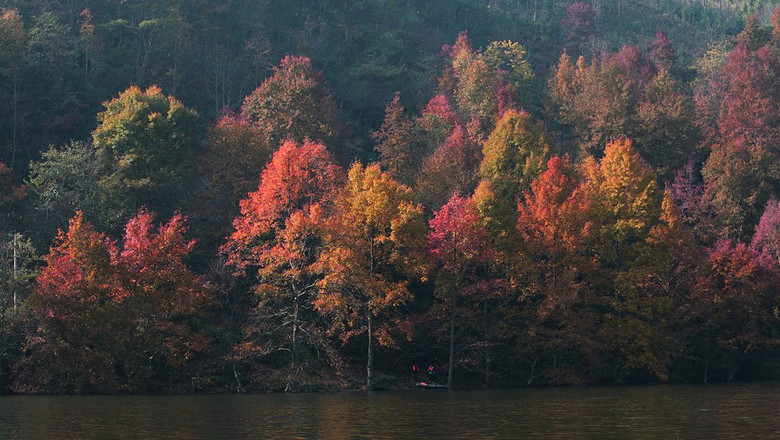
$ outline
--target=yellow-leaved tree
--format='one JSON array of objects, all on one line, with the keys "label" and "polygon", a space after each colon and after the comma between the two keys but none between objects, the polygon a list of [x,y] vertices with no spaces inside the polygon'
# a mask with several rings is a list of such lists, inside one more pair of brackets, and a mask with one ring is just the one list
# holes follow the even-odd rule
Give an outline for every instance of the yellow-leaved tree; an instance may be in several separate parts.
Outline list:
[{"label": "yellow-leaved tree", "polygon": [[392,332],[398,322],[393,313],[411,299],[405,274],[414,273],[424,267],[421,250],[425,248],[426,228],[421,206],[412,202],[413,194],[409,188],[395,181],[376,164],[365,167],[356,163],[351,167],[346,184],[337,198],[335,209],[326,226],[326,243],[318,262],[323,278],[318,284],[321,290],[314,306],[324,314],[334,317],[334,331],[338,331],[344,340],[362,334],[367,336],[367,389],[373,388],[373,355],[375,342],[386,347],[394,344]]}]

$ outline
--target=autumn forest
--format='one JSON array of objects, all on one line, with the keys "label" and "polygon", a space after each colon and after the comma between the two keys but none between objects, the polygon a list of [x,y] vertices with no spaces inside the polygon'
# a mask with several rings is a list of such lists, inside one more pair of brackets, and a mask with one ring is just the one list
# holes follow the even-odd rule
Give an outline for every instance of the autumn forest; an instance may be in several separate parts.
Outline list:
[{"label": "autumn forest", "polygon": [[[699,383],[780,378],[780,8],[761,0],[409,1],[145,0],[140,2],[0,0],[0,393],[52,394],[247,392],[410,388],[418,380],[432,380],[451,388],[610,384]],[[434,377],[412,371],[414,366],[436,369]]]}]

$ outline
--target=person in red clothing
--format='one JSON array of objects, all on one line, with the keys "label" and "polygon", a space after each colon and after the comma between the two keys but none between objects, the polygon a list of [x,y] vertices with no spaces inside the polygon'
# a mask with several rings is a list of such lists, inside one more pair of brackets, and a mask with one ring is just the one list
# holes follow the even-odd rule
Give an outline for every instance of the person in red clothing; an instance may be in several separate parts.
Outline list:
[{"label": "person in red clothing", "polygon": [[436,376],[436,369],[432,364],[430,365],[429,365],[427,373],[429,378],[429,382],[433,384],[437,383]]},{"label": "person in red clothing", "polygon": [[419,382],[420,380],[420,369],[419,367],[416,363],[412,365],[412,369],[413,379],[415,382]]}]

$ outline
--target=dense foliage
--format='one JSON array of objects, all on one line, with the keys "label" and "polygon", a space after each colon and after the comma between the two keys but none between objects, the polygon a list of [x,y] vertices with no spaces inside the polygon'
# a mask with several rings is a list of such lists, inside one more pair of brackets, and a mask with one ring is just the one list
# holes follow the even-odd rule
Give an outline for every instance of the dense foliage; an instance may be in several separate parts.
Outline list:
[{"label": "dense foliage", "polygon": [[436,379],[449,387],[622,383],[699,382],[777,377],[780,357],[780,14],[770,0],[677,1],[359,1],[339,3],[297,1],[159,1],[133,2],[0,0],[0,391],[30,393],[228,392],[398,387],[412,385],[412,365],[443,371]]}]

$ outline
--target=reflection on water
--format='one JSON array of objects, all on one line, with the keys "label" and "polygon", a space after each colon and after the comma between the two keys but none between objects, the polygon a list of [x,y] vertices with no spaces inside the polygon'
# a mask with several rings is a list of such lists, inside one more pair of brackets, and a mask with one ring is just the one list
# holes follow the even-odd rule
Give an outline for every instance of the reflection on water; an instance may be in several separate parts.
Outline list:
[{"label": "reflection on water", "polygon": [[120,439],[153,438],[198,439],[283,438],[542,438],[561,439],[584,438],[780,438],[780,383],[740,385],[624,387],[616,388],[565,388],[491,391],[424,391],[402,392],[194,396],[112,396],[78,397],[12,396],[0,397],[0,439]]}]

